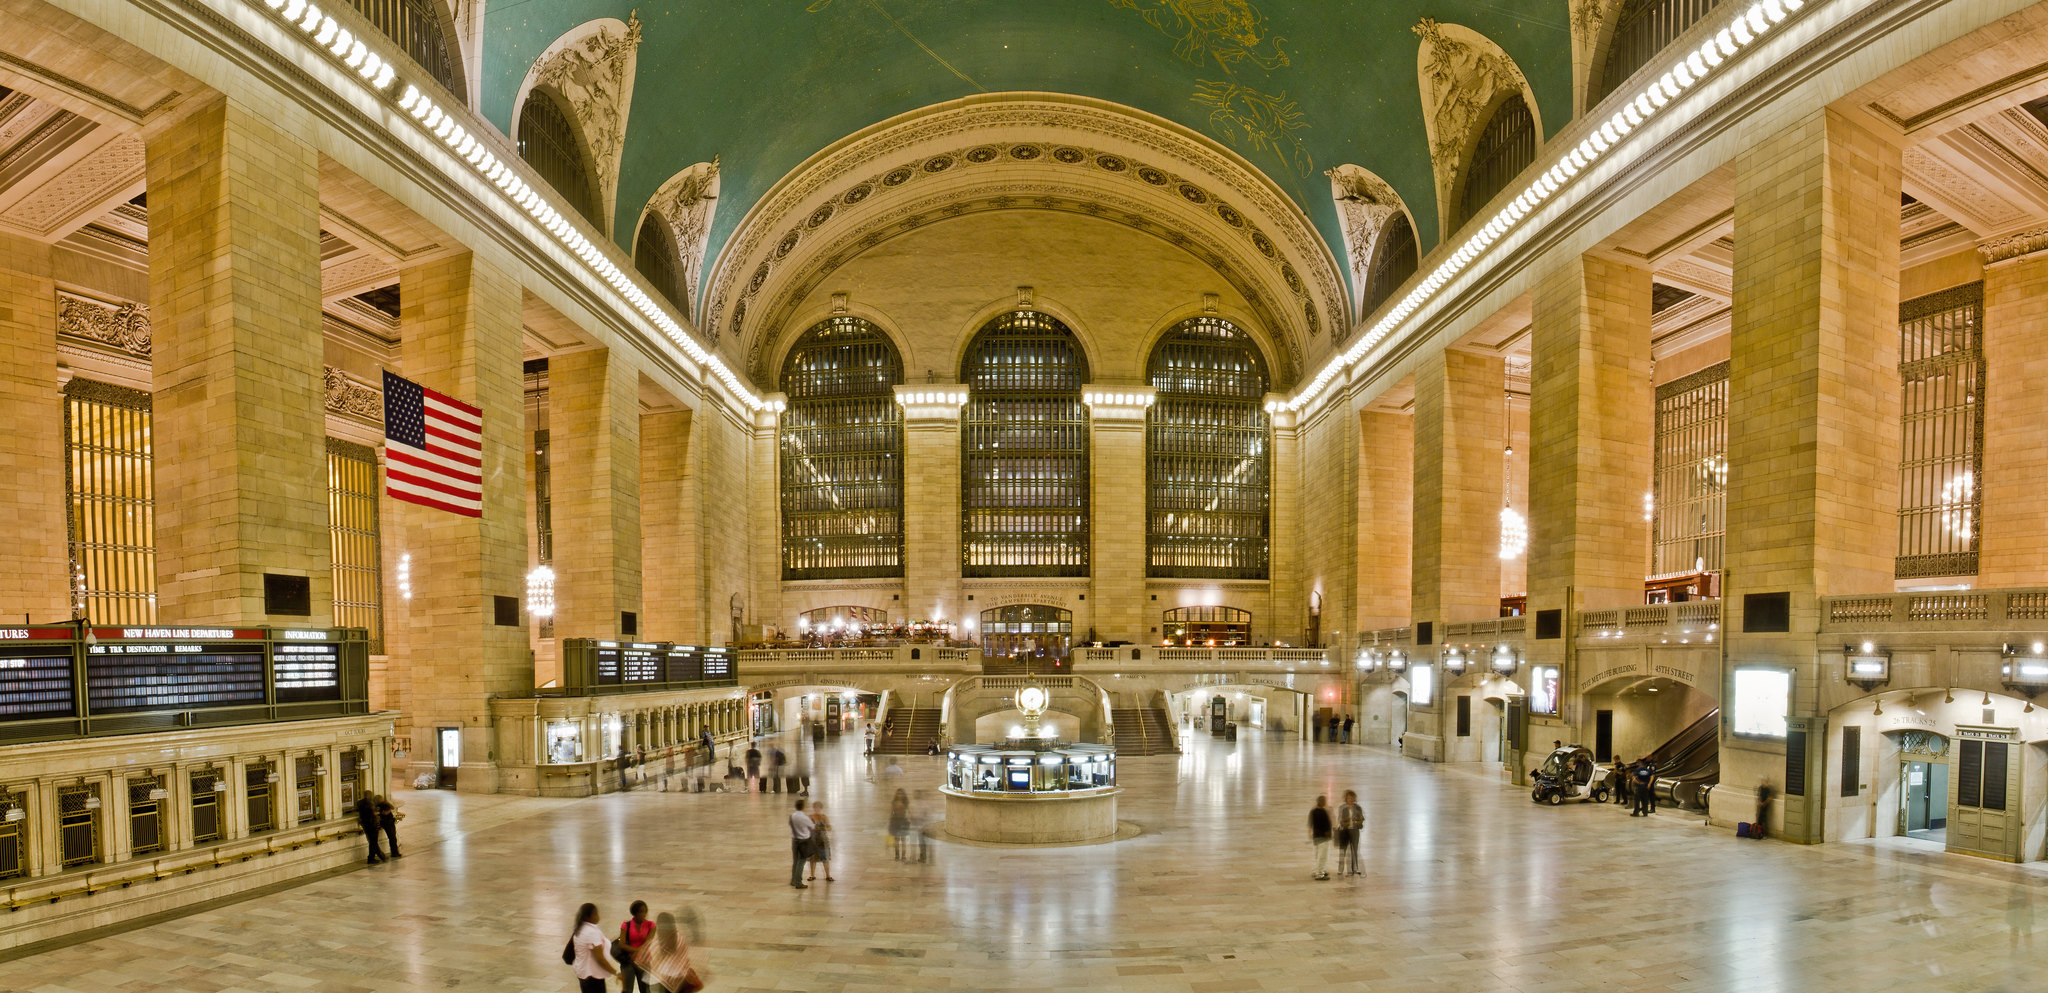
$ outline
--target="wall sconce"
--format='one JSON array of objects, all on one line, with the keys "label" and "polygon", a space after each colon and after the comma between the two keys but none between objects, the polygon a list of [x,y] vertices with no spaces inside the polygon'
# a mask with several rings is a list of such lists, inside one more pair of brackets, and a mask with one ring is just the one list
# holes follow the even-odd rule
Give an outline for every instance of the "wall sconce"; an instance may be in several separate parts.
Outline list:
[{"label": "wall sconce", "polygon": [[1857,685],[1866,691],[1889,682],[1890,652],[1878,648],[1872,642],[1866,641],[1859,646],[1844,645],[1844,674],[1846,681]]},{"label": "wall sconce", "polygon": [[1443,654],[1442,659],[1445,670],[1453,676],[1462,675],[1467,666],[1466,654],[1462,648],[1454,647],[1446,647]]},{"label": "wall sconce", "polygon": [[1357,655],[1356,665],[1359,670],[1366,673],[1370,673],[1378,669],[1378,661],[1377,652],[1370,650],[1363,650]]},{"label": "wall sconce", "polygon": [[103,802],[99,796],[93,795],[86,798],[83,805],[85,809],[92,810],[101,809]]},{"label": "wall sconce", "polygon": [[1396,673],[1405,672],[1408,667],[1408,661],[1404,652],[1397,650],[1390,653],[1386,662],[1386,666],[1389,671]]},{"label": "wall sconce", "polygon": [[[2001,670],[2003,684],[2008,688],[2022,693],[2030,698],[2048,687],[2048,644],[2034,641],[2031,645],[2009,643],[2003,646],[2004,663]],[[1988,691],[1983,705],[1990,706]]]},{"label": "wall sconce", "polygon": [[1493,652],[1490,664],[1493,671],[1503,676],[1512,676],[1519,667],[1520,660],[1509,644],[1504,643],[1497,646]]}]

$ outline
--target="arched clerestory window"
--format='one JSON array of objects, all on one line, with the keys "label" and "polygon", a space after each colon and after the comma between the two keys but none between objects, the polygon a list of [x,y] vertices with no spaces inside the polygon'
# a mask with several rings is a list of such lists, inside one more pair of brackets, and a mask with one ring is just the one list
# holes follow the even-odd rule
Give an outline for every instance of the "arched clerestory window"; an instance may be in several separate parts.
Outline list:
[{"label": "arched clerestory window", "polygon": [[832,317],[807,330],[786,358],[780,382],[789,404],[781,419],[780,475],[783,528],[783,576],[786,580],[899,577],[903,574],[903,419],[892,388],[902,381],[902,360],[892,341],[875,325],[855,317]]},{"label": "arched clerestory window", "polygon": [[1157,393],[1147,420],[1148,486],[1148,576],[1261,580],[1268,577],[1270,512],[1270,417],[1263,404],[1271,381],[1257,346],[1245,332],[1224,320],[1201,316],[1170,329],[1154,348],[1148,364],[1148,380]]},{"label": "arched clerestory window", "polygon": [[603,226],[597,208],[597,198],[587,155],[566,110],[558,97],[545,88],[536,87],[529,91],[516,125],[518,154],[563,197],[574,210],[599,227]]},{"label": "arched clerestory window", "polygon": [[964,576],[1087,576],[1089,565],[1089,416],[1081,395],[1089,376],[1086,358],[1074,333],[1054,317],[1033,311],[1017,311],[994,318],[978,332],[966,351],[960,380],[968,387],[968,401],[962,416],[962,567]]},{"label": "arched clerestory window", "polygon": [[1361,316],[1370,316],[1408,278],[1416,272],[1419,260],[1419,249],[1413,228],[1404,212],[1398,210],[1389,217],[1371,257]]},{"label": "arched clerestory window", "polygon": [[451,54],[436,0],[349,0],[350,4],[444,88],[466,104],[468,98],[456,87],[455,60]]},{"label": "arched clerestory window", "polygon": [[1625,0],[1618,13],[1598,78],[1591,82],[1586,103],[1589,109],[1619,87],[1630,75],[1645,66],[1689,28],[1719,5],[1722,0]]},{"label": "arched clerestory window", "polygon": [[1523,94],[1516,93],[1500,105],[1481,131],[1464,174],[1453,231],[1472,218],[1534,160],[1537,150],[1536,122]]},{"label": "arched clerestory window", "polygon": [[650,212],[643,218],[635,243],[633,258],[636,270],[678,311],[687,314],[688,308],[681,278],[680,260],[673,233],[666,219],[658,213]]}]

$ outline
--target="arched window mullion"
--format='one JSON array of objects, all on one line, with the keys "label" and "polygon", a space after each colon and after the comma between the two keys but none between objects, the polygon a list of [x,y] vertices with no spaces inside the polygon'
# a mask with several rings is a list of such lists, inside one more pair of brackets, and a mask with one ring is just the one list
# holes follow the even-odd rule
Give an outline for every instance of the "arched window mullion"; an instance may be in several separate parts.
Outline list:
[{"label": "arched window mullion", "polygon": [[547,90],[537,87],[528,93],[517,123],[517,152],[580,214],[596,226],[603,227],[597,208],[589,158],[578,137],[568,114],[558,99]]},{"label": "arched window mullion", "polygon": [[1258,349],[1245,333],[1222,319],[1194,318],[1169,331],[1152,351],[1147,377],[1157,393],[1147,419],[1147,572],[1151,577],[1263,579],[1269,575],[1270,535],[1270,417],[1263,405],[1270,382]]},{"label": "arched window mullion", "polygon": [[635,242],[634,267],[680,312],[687,312],[688,308],[680,279],[680,264],[673,234],[668,228],[668,221],[658,213],[650,213],[643,221]]},{"label": "arched window mullion", "polygon": [[1465,170],[1453,230],[1472,218],[1534,161],[1537,149],[1537,138],[1533,114],[1523,94],[1516,93],[1500,105],[1481,132]]},{"label": "arched window mullion", "polygon": [[1089,417],[1081,395],[1088,378],[1087,364],[1073,333],[1053,317],[1030,311],[1016,311],[996,318],[983,327],[969,347],[961,372],[969,397],[962,416],[962,568],[964,576],[1087,576],[1089,567]]},{"label": "arched window mullion", "polygon": [[1598,80],[1587,97],[1587,107],[1593,107],[1614,91],[1634,73],[1649,63],[1682,34],[1720,4],[1723,0],[1627,0],[1617,13]]},{"label": "arched window mullion", "polygon": [[902,381],[902,360],[893,345],[877,327],[857,318],[836,316],[807,330],[785,361],[781,385],[789,400],[780,425],[781,494],[783,526],[783,576],[786,580],[902,577],[903,573],[903,417],[892,388]]}]

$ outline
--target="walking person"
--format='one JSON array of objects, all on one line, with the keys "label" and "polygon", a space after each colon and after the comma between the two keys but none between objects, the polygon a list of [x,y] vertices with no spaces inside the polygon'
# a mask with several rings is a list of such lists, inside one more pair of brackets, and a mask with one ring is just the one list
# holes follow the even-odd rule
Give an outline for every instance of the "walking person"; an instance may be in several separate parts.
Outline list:
[{"label": "walking person", "polygon": [[909,830],[909,799],[906,790],[899,788],[895,792],[891,805],[887,829],[891,842],[892,853],[896,861],[903,861],[905,857],[905,843]]},{"label": "walking person", "polygon": [[1339,853],[1339,872],[1343,875],[1362,875],[1359,858],[1363,815],[1355,791],[1345,790],[1343,803],[1338,809],[1336,821],[1336,842]]},{"label": "walking person", "polygon": [[1318,880],[1328,880],[1327,864],[1332,831],[1332,821],[1326,795],[1319,795],[1309,815],[1309,824],[1314,854],[1314,869],[1312,878]]},{"label": "walking person", "polygon": [[1756,813],[1752,828],[1754,838],[1760,839],[1766,837],[1769,812],[1775,793],[1768,778],[1760,778],[1756,791]]},{"label": "walking person", "polygon": [[795,801],[789,820],[791,838],[792,862],[790,884],[793,888],[804,889],[808,888],[802,877],[816,825],[804,811],[806,800],[800,798]]},{"label": "walking person", "polygon": [[385,860],[379,841],[379,825],[374,801],[370,794],[365,793],[359,797],[354,806],[354,811],[368,847],[367,864],[375,865]]},{"label": "walking person", "polygon": [[1311,742],[1320,742],[1322,738],[1324,721],[1322,716],[1318,713],[1312,717],[1312,725]]},{"label": "walking person", "polygon": [[663,912],[656,915],[652,937],[636,955],[636,967],[648,983],[653,993],[693,993],[703,987],[703,982],[693,965],[689,941],[678,926],[674,914]]},{"label": "walking person", "polygon": [[755,743],[751,742],[745,754],[746,776],[750,790],[758,790],[756,784],[760,775],[762,754]]},{"label": "walking person", "polygon": [[813,803],[810,813],[813,824],[813,832],[808,856],[809,872],[806,878],[807,882],[816,880],[820,865],[822,864],[826,882],[837,881],[830,872],[832,824],[824,811],[822,803]]},{"label": "walking person", "polygon": [[1342,732],[1343,736],[1342,739],[1343,743],[1351,743],[1353,731],[1355,726],[1355,717],[1348,715],[1343,719]]},{"label": "walking person", "polygon": [[641,967],[643,949],[654,935],[655,923],[648,918],[648,908],[645,902],[636,900],[629,907],[630,918],[620,925],[619,934],[614,944],[622,987],[621,993],[634,993],[636,982],[640,993],[650,993],[650,982]]},{"label": "walking person", "polygon": [[388,858],[395,859],[401,857],[396,832],[396,821],[403,815],[397,811],[394,804],[385,795],[375,795],[374,806],[376,813],[378,826],[387,840]]},{"label": "walking person", "polygon": [[564,952],[565,963],[571,965],[579,983],[579,993],[606,993],[606,979],[618,975],[618,970],[605,953],[606,940],[598,924],[599,914],[596,904],[586,903],[579,908],[572,930],[572,935]]},{"label": "walking person", "polygon": [[1632,802],[1632,766],[1616,758],[1613,763],[1613,791],[1616,805],[1630,806]]}]

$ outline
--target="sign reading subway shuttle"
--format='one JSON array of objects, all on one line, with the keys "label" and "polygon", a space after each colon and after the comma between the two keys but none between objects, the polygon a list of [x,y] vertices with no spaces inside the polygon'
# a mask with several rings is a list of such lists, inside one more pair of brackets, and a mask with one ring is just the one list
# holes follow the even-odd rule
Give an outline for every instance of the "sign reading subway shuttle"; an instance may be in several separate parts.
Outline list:
[{"label": "sign reading subway shuttle", "polygon": [[[0,740],[27,740],[133,730],[168,719],[145,719],[138,715],[169,714],[186,725],[237,723],[366,712],[368,633],[358,629],[312,629],[148,626],[90,628],[77,625],[0,628],[0,726]],[[120,718],[95,725],[94,718]]]}]

